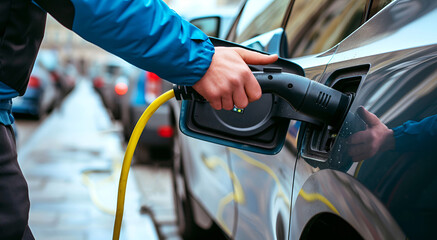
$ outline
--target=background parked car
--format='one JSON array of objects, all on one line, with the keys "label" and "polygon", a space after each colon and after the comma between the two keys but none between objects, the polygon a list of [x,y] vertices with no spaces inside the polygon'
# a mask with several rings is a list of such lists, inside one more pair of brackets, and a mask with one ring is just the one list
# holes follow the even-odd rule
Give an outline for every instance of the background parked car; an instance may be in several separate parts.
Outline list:
[{"label": "background parked car", "polygon": [[44,61],[45,59],[38,55],[30,77],[27,89],[24,95],[14,98],[13,101],[12,112],[15,114],[22,114],[31,116],[38,119],[43,115],[47,113],[53,109],[60,98],[60,93],[52,76],[46,66]]},{"label": "background parked car", "polygon": [[70,93],[74,88],[78,79],[79,75],[78,71],[71,59],[66,59],[61,69],[56,72],[60,75],[61,86],[64,97]]},{"label": "background parked car", "polygon": [[127,97],[128,88],[132,79],[136,77],[139,71],[138,69],[119,58],[113,58],[102,64],[96,64],[93,68],[92,79],[94,88],[101,97],[104,104],[111,114],[112,117],[116,120],[120,120],[122,115],[122,108],[121,106]]},{"label": "background parked car", "polygon": [[70,60],[66,60],[65,64],[63,64],[58,51],[51,49],[41,49],[38,54],[38,58],[41,66],[50,73],[51,76],[58,93],[58,97],[57,101],[58,105],[73,89],[75,85],[78,74],[75,66]]},{"label": "background parked car", "polygon": [[[437,196],[436,166],[435,133],[408,133],[417,136],[432,136],[422,148],[411,145],[379,153],[360,162],[351,162],[349,137],[354,131],[354,126],[366,124],[369,129],[372,123],[365,121],[357,111],[362,105],[390,128],[401,126],[411,120],[418,122],[437,113],[437,32],[431,30],[437,19],[437,2],[422,0],[379,1],[359,0],[312,1],[302,0],[291,1],[281,0],[263,2],[248,0],[231,29],[227,39],[261,51],[278,54],[300,65],[306,77],[354,97],[348,116],[339,129],[328,126],[319,127],[304,123],[299,125],[292,121],[286,139],[287,143],[279,154],[272,156],[243,151],[187,137],[175,131],[174,144],[173,182],[179,230],[185,238],[217,236],[217,232],[234,239],[414,239],[428,239],[434,236],[433,228],[437,214],[434,200]],[[171,100],[172,122],[176,127],[180,113],[180,103]],[[284,66],[283,71],[299,72]],[[213,41],[217,44],[230,46],[233,44]],[[255,70],[262,70],[263,66],[251,66]]]},{"label": "background parked car", "polygon": [[[138,120],[150,103],[151,103],[160,95],[171,88],[172,84],[168,83],[152,72],[141,71],[137,78],[129,84],[127,96],[123,101],[121,121],[123,128],[123,133],[126,141],[128,140]],[[135,161],[145,163],[153,159],[158,160],[168,160],[171,156],[171,150],[174,127],[171,125],[169,115],[170,112],[167,104],[163,104],[153,115],[146,126],[138,142]]]}]

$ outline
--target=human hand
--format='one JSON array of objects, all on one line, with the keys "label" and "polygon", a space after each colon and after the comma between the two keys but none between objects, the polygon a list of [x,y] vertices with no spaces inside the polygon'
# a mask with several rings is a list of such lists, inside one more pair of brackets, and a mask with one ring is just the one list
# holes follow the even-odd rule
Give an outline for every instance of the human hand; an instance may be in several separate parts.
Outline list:
[{"label": "human hand", "polygon": [[245,108],[249,103],[259,99],[263,93],[256,79],[247,65],[247,64],[260,65],[264,65],[272,63],[278,59],[278,55],[267,55],[239,48],[217,47],[210,66],[203,78],[193,85],[194,89],[207,100],[214,109],[219,110],[221,109],[230,110],[235,106],[239,108]]},{"label": "human hand", "polygon": [[377,116],[371,113],[362,107],[360,107],[357,111],[359,115],[364,121],[367,125],[367,129],[363,131],[358,132],[349,137],[348,142],[349,145],[348,150],[349,155],[351,156],[353,161],[359,161],[367,159],[372,157],[378,153],[389,150],[394,149],[394,141],[393,131],[380,121]]}]

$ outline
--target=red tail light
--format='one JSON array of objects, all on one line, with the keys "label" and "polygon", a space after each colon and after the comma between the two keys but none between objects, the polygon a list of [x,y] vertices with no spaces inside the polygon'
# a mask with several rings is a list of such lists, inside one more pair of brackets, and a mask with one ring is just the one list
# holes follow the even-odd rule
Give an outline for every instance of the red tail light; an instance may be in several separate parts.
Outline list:
[{"label": "red tail light", "polygon": [[60,81],[60,77],[58,73],[54,71],[51,71],[50,73],[52,81],[55,83],[58,83]]},{"label": "red tail light", "polygon": [[174,133],[174,129],[170,126],[162,126],[158,128],[158,134],[159,136],[164,138],[168,138],[172,137]]},{"label": "red tail light", "polygon": [[40,81],[37,77],[33,76],[30,76],[29,83],[28,82],[28,87],[33,88],[39,88],[41,85]]},{"label": "red tail light", "polygon": [[162,82],[161,78],[157,75],[151,72],[147,72],[146,74],[145,93],[145,101],[149,103],[156,99],[162,92]]},{"label": "red tail light", "polygon": [[95,88],[102,88],[104,86],[104,82],[102,77],[95,77],[93,80],[93,84]]},{"label": "red tail light", "polygon": [[119,95],[121,96],[126,94],[128,91],[128,87],[126,83],[122,82],[115,84],[115,92]]}]

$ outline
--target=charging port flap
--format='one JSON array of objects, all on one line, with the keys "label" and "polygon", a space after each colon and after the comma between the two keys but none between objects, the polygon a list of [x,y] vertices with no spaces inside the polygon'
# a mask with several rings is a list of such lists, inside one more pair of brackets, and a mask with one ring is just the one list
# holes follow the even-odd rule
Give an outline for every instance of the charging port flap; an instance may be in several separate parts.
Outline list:
[{"label": "charging port flap", "polygon": [[275,154],[280,151],[284,143],[290,119],[275,117],[272,115],[276,97],[271,94],[264,94],[261,99],[248,105],[245,109],[241,109],[235,108],[231,111],[221,110],[214,110],[207,102],[197,101],[183,101],[182,105],[180,121],[180,128],[183,133],[189,136],[203,140],[227,146],[264,154]]}]

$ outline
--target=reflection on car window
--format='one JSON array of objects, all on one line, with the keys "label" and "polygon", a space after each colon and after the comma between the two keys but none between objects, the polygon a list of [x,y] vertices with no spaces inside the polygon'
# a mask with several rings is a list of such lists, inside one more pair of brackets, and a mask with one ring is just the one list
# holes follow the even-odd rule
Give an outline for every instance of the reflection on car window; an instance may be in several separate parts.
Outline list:
[{"label": "reflection on car window", "polygon": [[290,1],[288,0],[249,0],[246,4],[239,20],[238,24],[236,28],[236,36],[233,41],[240,43],[252,38],[280,27]]},{"label": "reflection on car window", "polygon": [[291,15],[286,28],[286,32],[288,43],[288,47],[289,57],[297,57],[319,53],[324,51],[330,48],[339,42],[359,27],[362,21],[365,9],[366,0],[296,0],[293,6]]},{"label": "reflection on car window", "polygon": [[194,25],[204,32],[206,35],[214,37],[219,37],[218,34],[218,26],[219,18],[215,17],[204,17],[206,18],[201,18],[195,19],[190,21],[190,23]]},{"label": "reflection on car window", "polygon": [[370,10],[370,16],[368,17],[372,17],[374,15],[387,5],[393,1],[394,0],[375,0],[372,2],[372,6]]},{"label": "reflection on car window", "polygon": [[[367,124],[367,129],[352,135],[344,149],[350,156],[355,155],[357,161],[362,160],[355,173],[358,180],[374,193],[387,208],[409,239],[428,239],[435,234],[433,227],[437,217],[437,206],[434,201],[437,197],[437,175],[434,171],[437,167],[436,155],[437,131],[437,61],[432,62],[419,57],[416,61],[404,62],[405,68],[400,64],[389,65],[386,69],[397,69],[392,72],[384,70],[375,72],[375,77],[382,80],[367,84],[361,90],[366,96],[361,96],[360,105],[369,105],[369,112],[376,114],[371,118],[371,114],[367,113],[368,117],[364,116],[363,108],[359,114]],[[369,103],[370,95],[378,94],[374,91],[385,82],[393,82],[390,88],[386,88],[375,103]],[[366,137],[366,143],[357,148],[353,141],[362,141]],[[367,133],[374,132],[377,127],[380,131],[375,135],[371,136]]]}]

